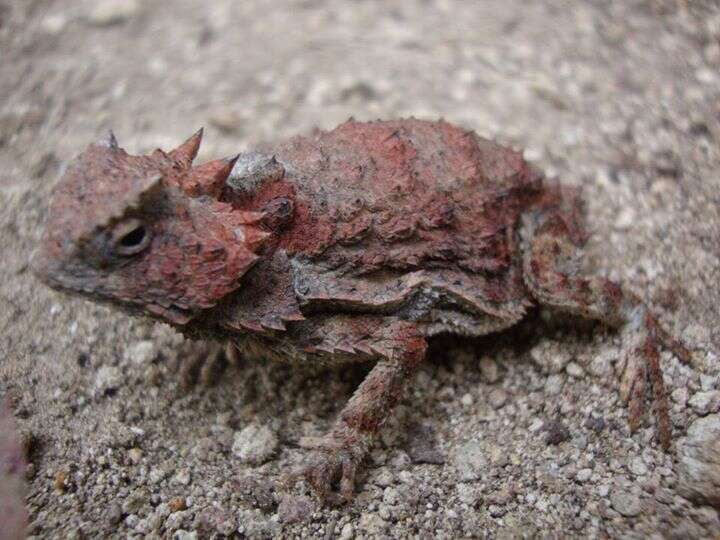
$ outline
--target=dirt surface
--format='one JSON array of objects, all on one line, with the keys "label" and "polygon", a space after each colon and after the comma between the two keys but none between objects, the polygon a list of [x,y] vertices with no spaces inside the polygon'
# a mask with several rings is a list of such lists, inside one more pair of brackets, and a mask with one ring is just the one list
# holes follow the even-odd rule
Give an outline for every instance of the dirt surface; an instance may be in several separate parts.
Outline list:
[{"label": "dirt surface", "polygon": [[[356,537],[716,537],[720,529],[720,448],[720,312],[720,9],[711,2],[428,1],[280,2],[94,0],[85,2],[0,1],[0,295],[0,391],[10,396],[20,429],[31,442],[29,480],[30,533],[42,537],[208,537],[214,535]],[[350,116],[365,119],[411,116],[447,119],[519,148],[544,170],[584,189],[592,232],[586,267],[629,284],[657,309],[663,322],[694,350],[693,366],[684,366],[666,352],[662,357],[675,437],[673,451],[664,454],[655,443],[651,418],[631,436],[617,392],[621,351],[618,337],[597,326],[540,312],[509,334],[477,341],[443,340],[438,343],[372,454],[352,506],[322,510],[301,487],[285,492],[277,483],[303,456],[298,440],[324,432],[366,371],[362,366],[340,371],[316,371],[245,361],[210,388],[181,389],[178,365],[191,352],[172,331],[44,289],[27,269],[53,184],[69,159],[110,126],[130,152],[172,147],[203,125],[208,129],[200,158],[219,157],[318,126],[329,129]]]}]

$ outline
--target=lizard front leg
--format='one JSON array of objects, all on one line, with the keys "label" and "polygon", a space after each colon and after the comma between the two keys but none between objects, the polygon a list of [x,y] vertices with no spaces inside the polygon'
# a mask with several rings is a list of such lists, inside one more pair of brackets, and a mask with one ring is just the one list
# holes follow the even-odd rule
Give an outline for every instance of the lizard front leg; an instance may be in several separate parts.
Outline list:
[{"label": "lizard front leg", "polygon": [[[357,468],[371,447],[381,427],[402,395],[407,382],[424,356],[427,348],[425,339],[410,322],[382,319],[373,332],[364,336],[357,346],[374,352],[381,358],[357,389],[340,414],[338,419],[328,434],[310,444],[314,449],[308,461],[297,475],[305,478],[319,497],[325,502],[336,504],[352,499]],[[355,322],[353,330],[358,328]]]}]

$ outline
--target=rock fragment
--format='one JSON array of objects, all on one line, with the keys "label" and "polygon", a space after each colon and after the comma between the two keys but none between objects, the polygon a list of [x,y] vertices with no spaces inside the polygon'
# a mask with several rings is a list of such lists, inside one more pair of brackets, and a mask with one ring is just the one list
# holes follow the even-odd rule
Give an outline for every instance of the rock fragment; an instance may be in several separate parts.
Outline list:
[{"label": "rock fragment", "polygon": [[687,498],[695,502],[711,504],[716,507],[720,506],[720,414],[712,414],[694,421],[689,427],[686,438],[679,448],[678,491]]},{"label": "rock fragment", "polygon": [[233,454],[238,457],[241,461],[252,464],[258,465],[270,460],[276,451],[278,446],[278,439],[274,432],[267,426],[261,426],[252,424],[235,433],[232,449]]},{"label": "rock fragment", "polygon": [[642,510],[641,502],[638,496],[628,491],[617,489],[611,493],[610,498],[611,505],[614,510],[626,517],[634,517],[640,514]]}]

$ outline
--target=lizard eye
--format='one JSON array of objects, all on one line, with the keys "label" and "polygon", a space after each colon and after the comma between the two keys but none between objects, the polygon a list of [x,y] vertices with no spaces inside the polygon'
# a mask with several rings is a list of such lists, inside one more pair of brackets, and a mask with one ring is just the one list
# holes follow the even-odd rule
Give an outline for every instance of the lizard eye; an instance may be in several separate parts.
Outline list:
[{"label": "lizard eye", "polygon": [[149,244],[151,236],[149,230],[140,220],[134,219],[130,219],[117,226],[113,232],[113,241],[114,249],[118,254],[128,256],[136,254],[144,250]]}]

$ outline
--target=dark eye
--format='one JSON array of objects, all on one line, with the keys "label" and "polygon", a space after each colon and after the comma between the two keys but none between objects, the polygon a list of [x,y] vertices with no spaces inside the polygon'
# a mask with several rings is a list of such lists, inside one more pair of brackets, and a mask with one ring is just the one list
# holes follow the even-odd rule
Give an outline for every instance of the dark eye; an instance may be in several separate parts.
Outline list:
[{"label": "dark eye", "polygon": [[133,255],[138,253],[145,249],[149,244],[150,238],[150,232],[146,225],[136,219],[132,219],[118,225],[115,229],[113,234],[115,251],[121,255]]}]

